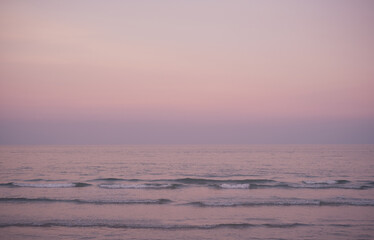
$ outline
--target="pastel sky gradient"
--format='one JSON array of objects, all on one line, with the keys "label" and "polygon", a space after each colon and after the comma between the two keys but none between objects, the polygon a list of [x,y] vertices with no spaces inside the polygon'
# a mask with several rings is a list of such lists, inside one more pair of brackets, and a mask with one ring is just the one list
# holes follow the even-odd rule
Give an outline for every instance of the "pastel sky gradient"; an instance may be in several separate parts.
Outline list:
[{"label": "pastel sky gradient", "polygon": [[49,0],[40,1],[2,0],[0,4],[0,144],[175,144],[320,143],[374,143],[374,0],[323,0],[309,1],[287,0],[241,1],[199,0],[121,1],[69,0],[65,1]]}]

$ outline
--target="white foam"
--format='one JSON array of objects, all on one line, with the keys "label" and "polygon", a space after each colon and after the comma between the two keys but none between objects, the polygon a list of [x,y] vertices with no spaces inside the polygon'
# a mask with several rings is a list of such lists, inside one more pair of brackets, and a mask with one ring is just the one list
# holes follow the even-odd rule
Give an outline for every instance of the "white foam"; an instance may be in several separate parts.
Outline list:
[{"label": "white foam", "polygon": [[226,189],[249,189],[250,185],[251,184],[220,184],[219,187]]},{"label": "white foam", "polygon": [[33,184],[27,183],[13,183],[13,185],[21,187],[25,187],[40,188],[67,188],[74,187],[77,186],[73,183],[55,183],[41,184],[37,184],[31,183]]},{"label": "white foam", "polygon": [[161,184],[157,185],[141,184],[99,184],[101,185],[97,185],[102,188],[115,189],[155,189],[164,188],[168,188],[172,186],[171,184]]}]

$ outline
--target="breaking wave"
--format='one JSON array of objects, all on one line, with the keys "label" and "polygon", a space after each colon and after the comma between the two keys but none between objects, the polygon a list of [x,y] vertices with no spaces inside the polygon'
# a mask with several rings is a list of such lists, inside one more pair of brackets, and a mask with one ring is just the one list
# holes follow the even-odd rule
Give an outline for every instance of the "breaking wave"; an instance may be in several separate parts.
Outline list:
[{"label": "breaking wave", "polygon": [[225,189],[248,189],[250,188],[250,184],[231,184],[223,183],[225,184],[220,184],[219,187]]},{"label": "breaking wave", "polygon": [[325,184],[329,185],[334,184],[345,184],[351,182],[347,180],[326,180],[324,181],[303,181],[304,184],[308,184],[312,185],[319,184]]}]

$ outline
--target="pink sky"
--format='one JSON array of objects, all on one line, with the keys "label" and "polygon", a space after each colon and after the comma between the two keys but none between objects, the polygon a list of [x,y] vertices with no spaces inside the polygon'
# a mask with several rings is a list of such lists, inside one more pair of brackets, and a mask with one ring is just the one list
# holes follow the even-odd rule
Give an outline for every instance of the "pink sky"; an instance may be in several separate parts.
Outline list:
[{"label": "pink sky", "polygon": [[295,143],[374,143],[374,2],[367,1],[186,1],[4,1],[0,4],[0,144],[51,143]]}]

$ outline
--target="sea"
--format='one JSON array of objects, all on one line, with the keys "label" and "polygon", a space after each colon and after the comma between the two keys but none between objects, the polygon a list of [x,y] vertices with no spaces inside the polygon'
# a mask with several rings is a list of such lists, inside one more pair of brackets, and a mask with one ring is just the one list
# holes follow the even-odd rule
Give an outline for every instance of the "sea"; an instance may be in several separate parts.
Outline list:
[{"label": "sea", "polygon": [[209,239],[213,240],[238,239],[374,239],[374,145],[149,145],[51,146],[0,146],[0,239],[136,239]]}]

